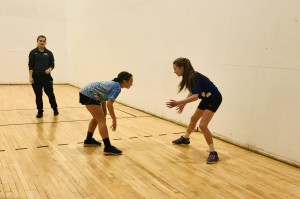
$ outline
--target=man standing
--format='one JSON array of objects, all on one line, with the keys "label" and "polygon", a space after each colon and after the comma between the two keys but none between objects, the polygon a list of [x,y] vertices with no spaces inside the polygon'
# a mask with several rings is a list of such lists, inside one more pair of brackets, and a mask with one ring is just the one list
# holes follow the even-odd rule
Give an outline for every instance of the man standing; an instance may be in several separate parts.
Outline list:
[{"label": "man standing", "polygon": [[43,101],[42,97],[43,93],[43,89],[48,97],[52,108],[54,112],[54,116],[57,116],[59,114],[55,97],[53,89],[53,79],[50,72],[54,69],[54,57],[51,51],[45,48],[46,42],[46,38],[43,34],[37,37],[37,48],[30,51],[28,64],[29,68],[29,80],[32,85],[36,98],[36,104],[38,111],[36,118],[43,118]]}]

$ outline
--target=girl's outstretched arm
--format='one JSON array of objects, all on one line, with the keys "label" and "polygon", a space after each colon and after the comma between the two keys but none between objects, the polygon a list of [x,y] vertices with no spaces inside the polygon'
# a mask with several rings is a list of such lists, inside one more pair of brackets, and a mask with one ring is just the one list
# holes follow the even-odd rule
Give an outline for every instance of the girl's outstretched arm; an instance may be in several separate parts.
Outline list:
[{"label": "girl's outstretched arm", "polygon": [[[181,114],[182,113],[184,108],[186,104],[180,104],[182,105],[178,105],[176,109],[177,111],[177,113]],[[190,91],[186,98],[189,98],[192,94]]]},{"label": "girl's outstretched arm", "polygon": [[167,107],[172,108],[176,106],[183,105],[184,105],[191,102],[198,100],[198,94],[192,94],[190,93],[186,99],[178,101],[174,100],[171,99],[170,101],[166,103]]}]

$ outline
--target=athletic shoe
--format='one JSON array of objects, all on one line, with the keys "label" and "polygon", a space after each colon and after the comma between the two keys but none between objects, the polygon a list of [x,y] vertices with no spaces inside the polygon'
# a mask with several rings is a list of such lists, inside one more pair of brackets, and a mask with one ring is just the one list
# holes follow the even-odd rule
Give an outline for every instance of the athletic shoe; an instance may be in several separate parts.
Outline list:
[{"label": "athletic shoe", "polygon": [[177,139],[172,141],[173,144],[190,144],[190,138],[186,138],[183,136],[181,136],[181,137]]},{"label": "athletic shoe", "polygon": [[207,159],[207,164],[212,164],[217,163],[219,159],[218,155],[216,151],[213,151],[212,153],[211,151]]},{"label": "athletic shoe", "polygon": [[104,150],[104,154],[107,155],[121,155],[122,153],[122,151],[117,148],[113,146],[109,147],[105,147]]},{"label": "athletic shoe", "polygon": [[92,139],[86,140],[84,140],[84,147],[90,147],[97,146],[101,146],[101,143],[97,141],[93,138]]}]

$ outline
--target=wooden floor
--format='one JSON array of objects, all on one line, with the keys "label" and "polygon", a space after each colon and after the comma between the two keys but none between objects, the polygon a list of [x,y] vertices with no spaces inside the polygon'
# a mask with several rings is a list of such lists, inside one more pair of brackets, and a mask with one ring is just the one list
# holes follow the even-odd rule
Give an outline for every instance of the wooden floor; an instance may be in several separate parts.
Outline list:
[{"label": "wooden floor", "polygon": [[[59,198],[63,199],[84,198],[151,198],[155,199],[166,198],[211,198],[215,199],[254,198],[300,198],[300,169],[246,150],[219,140],[215,139],[215,144],[220,156],[220,163],[213,165],[207,165],[205,161],[208,155],[207,146],[202,135],[194,132],[191,137],[191,144],[187,146],[180,146],[172,145],[171,141],[181,135],[177,133],[184,131],[184,127],[152,116],[117,103],[115,104],[116,114],[118,118],[118,131],[110,133],[112,144],[123,150],[123,156],[103,156],[103,146],[94,148],[83,147],[82,141],[84,140],[90,116],[86,109],[78,103],[78,88],[66,85],[55,85],[55,92],[59,106],[60,116],[54,117],[48,103],[46,95],[44,95],[45,110],[43,119],[35,119],[36,114],[33,90],[29,85],[0,85],[0,198]],[[94,138],[101,140],[98,132]],[[108,119],[109,126],[112,120]]]}]

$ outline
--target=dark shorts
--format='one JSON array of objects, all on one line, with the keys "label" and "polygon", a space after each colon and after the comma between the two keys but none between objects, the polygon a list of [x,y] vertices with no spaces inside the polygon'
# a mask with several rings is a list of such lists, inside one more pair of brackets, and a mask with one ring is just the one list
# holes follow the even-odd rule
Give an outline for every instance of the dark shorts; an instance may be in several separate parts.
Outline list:
[{"label": "dark shorts", "polygon": [[211,112],[216,112],[220,105],[222,101],[222,96],[221,94],[217,94],[219,95],[208,97],[210,98],[203,98],[199,104],[198,107],[198,109],[202,110],[206,110],[207,109],[213,111]]},{"label": "dark shorts", "polygon": [[86,96],[81,93],[79,93],[79,102],[83,105],[99,105],[102,103],[99,101],[97,101],[91,98]]}]

